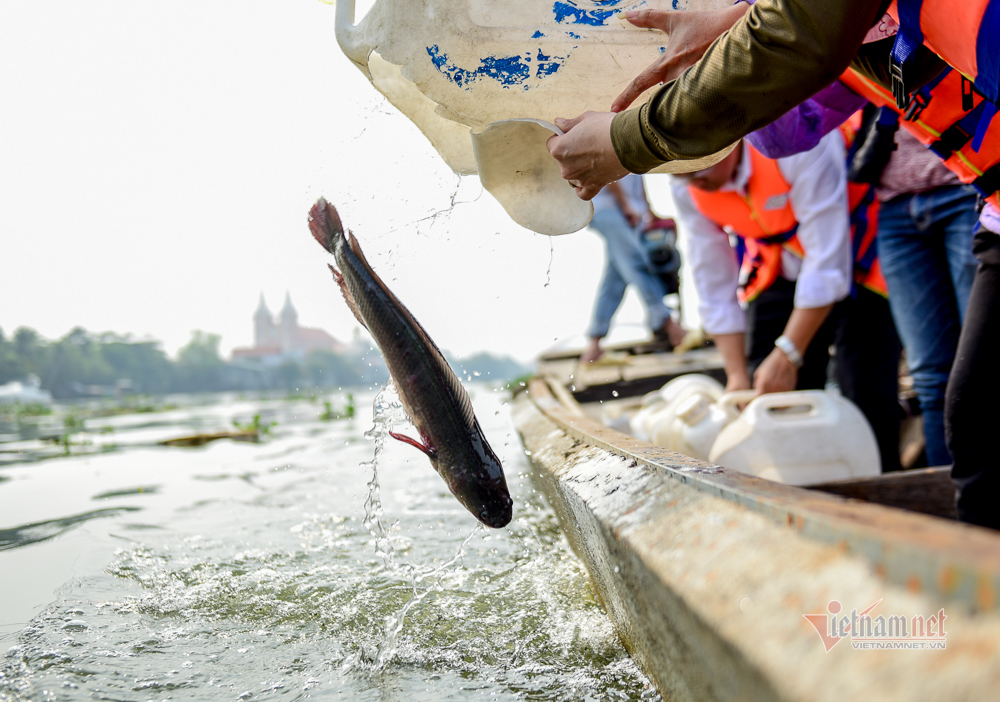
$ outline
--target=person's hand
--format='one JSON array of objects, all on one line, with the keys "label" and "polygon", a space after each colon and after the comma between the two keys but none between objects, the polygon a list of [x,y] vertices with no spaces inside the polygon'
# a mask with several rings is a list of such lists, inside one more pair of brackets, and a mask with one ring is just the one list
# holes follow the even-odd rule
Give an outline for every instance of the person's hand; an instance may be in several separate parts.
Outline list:
[{"label": "person's hand", "polygon": [[669,38],[665,53],[660,56],[649,67],[639,74],[612,104],[611,111],[616,113],[625,109],[644,91],[660,83],[664,83],[676,78],[701,58],[712,42],[732,26],[750,7],[744,3],[740,3],[732,7],[715,11],[677,11],[645,10],[625,12],[626,19],[635,26],[656,29],[668,34]]},{"label": "person's hand", "polygon": [[751,384],[748,377],[745,373],[741,375],[733,374],[727,376],[727,382],[725,388],[725,393],[730,393],[736,391],[748,390],[751,389]]},{"label": "person's hand", "polygon": [[782,350],[776,347],[771,352],[759,366],[754,374],[754,386],[758,396],[766,393],[793,391],[797,384],[797,370]]},{"label": "person's hand", "polygon": [[566,133],[562,136],[554,135],[547,140],[547,148],[558,163],[562,177],[569,182],[581,199],[589,201],[607,184],[618,180],[628,174],[628,170],[621,165],[611,143],[610,128],[615,113],[587,112],[571,120],[556,118],[555,123]]},{"label": "person's hand", "polygon": [[643,220],[643,216],[630,207],[628,207],[622,210],[623,215],[631,228],[636,228]]},{"label": "person's hand", "polygon": [[580,360],[581,365],[592,363],[603,355],[603,351],[600,347],[600,337],[592,337],[587,347],[581,355]]}]

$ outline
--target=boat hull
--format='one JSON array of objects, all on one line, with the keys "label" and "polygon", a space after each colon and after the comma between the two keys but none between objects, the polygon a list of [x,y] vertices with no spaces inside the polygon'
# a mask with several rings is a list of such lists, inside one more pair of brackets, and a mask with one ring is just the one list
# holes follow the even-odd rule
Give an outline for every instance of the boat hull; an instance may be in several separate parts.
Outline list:
[{"label": "boat hull", "polygon": [[[1000,688],[1000,614],[996,594],[1000,589],[1000,538],[986,530],[740,475],[648,445],[606,428],[558,401],[538,378],[515,400],[514,419],[540,486],[554,508],[573,549],[587,567],[590,578],[623,643],[666,700],[841,700],[856,695],[878,700],[988,699]],[[842,603],[846,614],[881,600],[877,613],[927,616],[945,609],[948,650],[858,650],[850,639],[839,641],[827,652],[820,636],[803,614],[825,615],[832,600]]]}]

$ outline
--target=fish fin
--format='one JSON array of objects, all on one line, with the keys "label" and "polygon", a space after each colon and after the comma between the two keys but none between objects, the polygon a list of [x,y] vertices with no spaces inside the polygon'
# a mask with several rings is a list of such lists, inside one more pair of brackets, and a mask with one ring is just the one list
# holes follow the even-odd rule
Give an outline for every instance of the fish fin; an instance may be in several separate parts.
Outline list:
[{"label": "fish fin", "polygon": [[336,240],[344,235],[344,229],[336,208],[321,197],[312,207],[309,212],[309,229],[318,243],[329,252],[333,253]]},{"label": "fish fin", "polygon": [[389,435],[393,438],[413,446],[425,453],[428,457],[432,459],[436,458],[436,452],[419,441],[408,436],[391,431],[388,431]]},{"label": "fish fin", "polygon": [[356,303],[341,273],[331,265],[327,264],[330,270],[343,295],[345,301],[357,320],[360,322],[363,327],[367,329],[367,326],[360,313]]},{"label": "fish fin", "polygon": [[346,247],[352,252],[367,271],[378,283],[381,290],[394,301],[401,313],[407,317],[432,352],[432,359],[438,367],[439,377],[447,387],[461,409],[462,416],[467,425],[471,429],[476,421],[470,397],[459,379],[436,344],[408,309],[381,280],[368,263],[358,242],[351,232],[348,232],[345,241]]}]

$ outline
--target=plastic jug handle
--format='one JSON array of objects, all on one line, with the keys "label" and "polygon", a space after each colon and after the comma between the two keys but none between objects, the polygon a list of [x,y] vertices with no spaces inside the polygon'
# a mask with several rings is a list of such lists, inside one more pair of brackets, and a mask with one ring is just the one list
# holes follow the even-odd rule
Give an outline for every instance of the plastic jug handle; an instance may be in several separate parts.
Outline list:
[{"label": "plastic jug handle", "polygon": [[[762,395],[759,402],[754,403],[753,411],[758,421],[765,421],[776,422],[793,420],[807,416],[811,416],[821,406],[829,402],[825,393],[821,391],[792,391],[784,393],[774,393]],[[807,408],[805,413],[781,414],[771,411],[780,408],[797,408],[802,407]]]},{"label": "plastic jug handle", "polygon": [[756,396],[756,390],[748,389],[750,390],[739,390],[726,393],[716,402],[718,406],[729,414],[739,414],[737,407],[740,403],[747,403],[753,400]]},{"label": "plastic jug handle", "polygon": [[341,49],[346,56],[358,65],[367,67],[369,54],[375,48],[364,41],[358,28],[354,23],[355,7],[355,0],[337,0],[336,5],[335,30],[336,38]]}]

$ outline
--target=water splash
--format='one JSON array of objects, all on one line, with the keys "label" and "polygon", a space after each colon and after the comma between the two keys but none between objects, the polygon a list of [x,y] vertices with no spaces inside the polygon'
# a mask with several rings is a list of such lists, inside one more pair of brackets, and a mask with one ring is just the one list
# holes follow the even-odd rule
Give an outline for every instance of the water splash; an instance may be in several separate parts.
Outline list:
[{"label": "water splash", "polygon": [[384,512],[381,499],[378,469],[379,458],[384,448],[386,439],[394,426],[409,421],[392,380],[387,383],[378,393],[373,400],[373,427],[364,434],[365,438],[374,440],[375,448],[372,460],[361,465],[371,468],[372,476],[367,485],[368,493],[364,506],[364,525],[375,539],[375,550],[387,569],[393,568],[394,550],[389,537],[389,530],[382,522],[381,518]]},{"label": "water splash", "polygon": [[[374,668],[381,671],[392,661],[398,646],[398,636],[402,629],[406,615],[412,608],[423,600],[432,592],[443,590],[442,579],[457,564],[464,565],[465,547],[477,534],[485,529],[478,523],[465,539],[450,560],[435,568],[423,570],[408,564],[403,566],[409,576],[412,595],[401,609],[387,617],[385,633],[374,660]],[[425,589],[419,590],[419,583],[431,578],[436,578]]]},{"label": "water splash", "polygon": [[[381,500],[378,473],[378,461],[390,432],[395,426],[409,422],[392,379],[376,395],[373,404],[373,427],[365,433],[365,437],[375,441],[375,452],[372,460],[363,464],[372,468],[372,477],[368,484],[369,492],[364,506],[365,514],[363,523],[375,539],[376,554],[382,558],[385,570],[394,570],[408,579],[412,595],[400,609],[385,618],[386,625],[382,640],[376,651],[364,650],[345,661],[345,668],[361,666],[381,671],[394,659],[398,646],[398,636],[402,629],[408,612],[427,597],[431,592],[443,590],[442,579],[458,564],[463,563],[466,545],[484,528],[478,524],[464,540],[450,560],[434,568],[423,568],[407,563],[395,564],[395,551],[389,537],[389,529],[381,522],[384,511]],[[431,583],[422,589],[419,584],[433,578]]]}]

